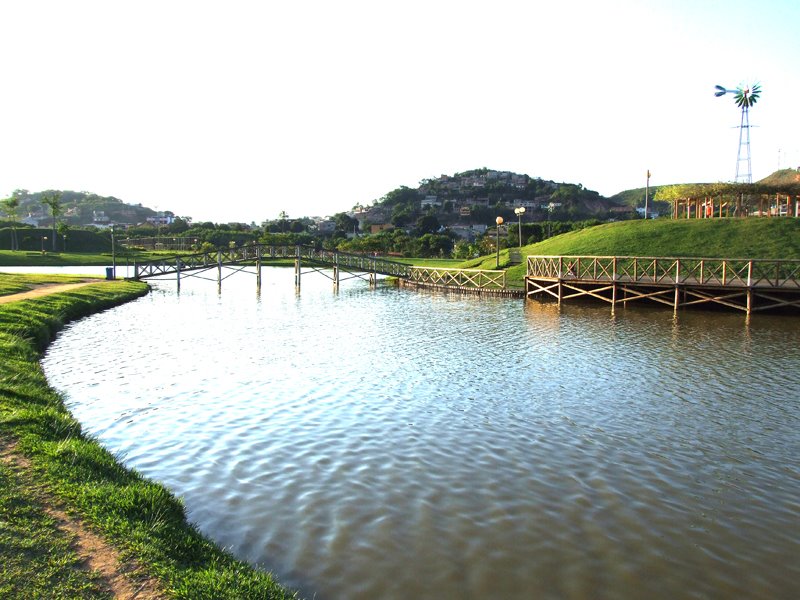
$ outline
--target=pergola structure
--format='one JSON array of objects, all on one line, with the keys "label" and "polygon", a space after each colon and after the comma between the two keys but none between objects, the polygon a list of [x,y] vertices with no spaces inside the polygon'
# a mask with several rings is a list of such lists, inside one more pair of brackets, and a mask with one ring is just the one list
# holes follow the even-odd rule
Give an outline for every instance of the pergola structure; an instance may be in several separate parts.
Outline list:
[{"label": "pergola structure", "polygon": [[679,185],[669,186],[659,189],[655,197],[656,200],[670,202],[672,206],[672,219],[688,218],[761,217],[800,217],[800,181],[796,183],[774,185],[761,183],[749,184],[724,183]]}]

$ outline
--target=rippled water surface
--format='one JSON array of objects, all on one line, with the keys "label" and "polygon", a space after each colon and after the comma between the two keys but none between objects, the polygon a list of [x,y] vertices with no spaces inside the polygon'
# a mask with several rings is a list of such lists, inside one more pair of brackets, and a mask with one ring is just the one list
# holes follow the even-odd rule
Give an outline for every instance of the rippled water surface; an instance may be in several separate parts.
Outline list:
[{"label": "rippled water surface", "polygon": [[225,281],[219,297],[214,283],[185,279],[180,296],[165,282],[148,297],[71,325],[51,347],[44,362],[49,381],[66,395],[70,408],[89,431],[141,472],[166,484],[186,502],[189,515],[204,532],[237,555],[270,570],[305,597],[321,599],[426,598],[800,598],[800,319],[702,312],[630,309],[611,317],[606,307],[568,307],[408,292],[349,281],[336,296],[322,275],[304,275],[302,295],[295,297],[292,269],[267,269],[260,299],[252,276],[238,275]]}]

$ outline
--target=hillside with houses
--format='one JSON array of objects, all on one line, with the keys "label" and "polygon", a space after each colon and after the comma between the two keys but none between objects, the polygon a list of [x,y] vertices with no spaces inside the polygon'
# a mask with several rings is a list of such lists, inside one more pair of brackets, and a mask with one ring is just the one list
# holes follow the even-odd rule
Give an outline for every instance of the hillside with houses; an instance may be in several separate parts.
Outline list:
[{"label": "hillside with houses", "polygon": [[44,202],[45,197],[56,195],[61,206],[58,221],[72,227],[83,227],[92,226],[101,229],[114,225],[125,227],[143,224],[166,225],[172,224],[177,217],[170,211],[157,211],[139,204],[128,204],[117,198],[102,196],[90,192],[52,191],[31,192],[18,188],[11,196],[20,202],[16,212],[20,223],[34,227],[47,226],[52,223],[52,214],[50,209]]},{"label": "hillside with houses", "polygon": [[356,205],[348,215],[357,220],[360,232],[373,234],[397,228],[408,228],[426,218],[462,238],[474,238],[484,233],[488,227],[493,227],[498,216],[507,221],[516,221],[520,216],[514,209],[524,208],[523,222],[552,221],[573,221],[593,218],[601,219],[630,217],[631,207],[613,202],[594,191],[584,188],[581,184],[561,183],[507,171],[499,171],[482,168],[423,180],[417,188],[401,187],[390,192],[371,206]]}]

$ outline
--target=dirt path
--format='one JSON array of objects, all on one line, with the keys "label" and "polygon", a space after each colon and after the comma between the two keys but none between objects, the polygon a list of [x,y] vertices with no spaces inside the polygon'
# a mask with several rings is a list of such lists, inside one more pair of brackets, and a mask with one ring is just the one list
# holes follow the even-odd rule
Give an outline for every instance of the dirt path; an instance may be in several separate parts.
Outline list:
[{"label": "dirt path", "polygon": [[76,283],[62,284],[46,284],[40,285],[29,291],[0,296],[0,304],[45,296],[50,294],[64,292],[102,281],[99,278]]},{"label": "dirt path", "polygon": [[[73,537],[73,549],[82,561],[84,568],[99,574],[102,586],[113,598],[123,600],[157,600],[165,597],[157,581],[142,574],[137,565],[121,560],[119,552],[102,538],[91,530],[79,519],[63,510],[57,501],[39,486],[29,488],[35,491],[36,498],[42,510],[53,518],[59,528]],[[26,480],[30,480],[31,465],[28,459],[18,452],[14,444],[0,438],[0,461],[18,473]]]},{"label": "dirt path", "polygon": [[[78,518],[66,512],[54,498],[37,486],[36,496],[42,510],[53,518],[58,528],[72,536],[74,549],[87,570],[99,573],[103,588],[114,598],[124,600],[157,600],[165,597],[156,580],[142,575],[137,565],[121,560],[119,552],[102,538],[91,530]],[[25,292],[0,296],[0,304],[12,302],[71,290],[102,281],[98,279],[88,279],[81,282],[65,284],[44,284]],[[28,479],[31,469],[30,461],[18,452],[14,444],[0,438],[0,461]]]}]

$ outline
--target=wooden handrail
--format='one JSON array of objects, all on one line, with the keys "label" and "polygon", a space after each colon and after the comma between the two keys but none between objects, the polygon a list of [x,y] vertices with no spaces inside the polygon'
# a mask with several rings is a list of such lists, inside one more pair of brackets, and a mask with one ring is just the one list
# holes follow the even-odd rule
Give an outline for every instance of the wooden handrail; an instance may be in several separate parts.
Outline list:
[{"label": "wooden handrail", "polygon": [[800,260],[745,259],[682,257],[596,256],[561,255],[557,256],[539,255],[529,255],[527,262],[527,277],[532,277],[557,280],[584,281],[625,281],[633,283],[655,283],[668,285],[683,284],[703,285],[710,287],[741,287],[800,288]]}]

